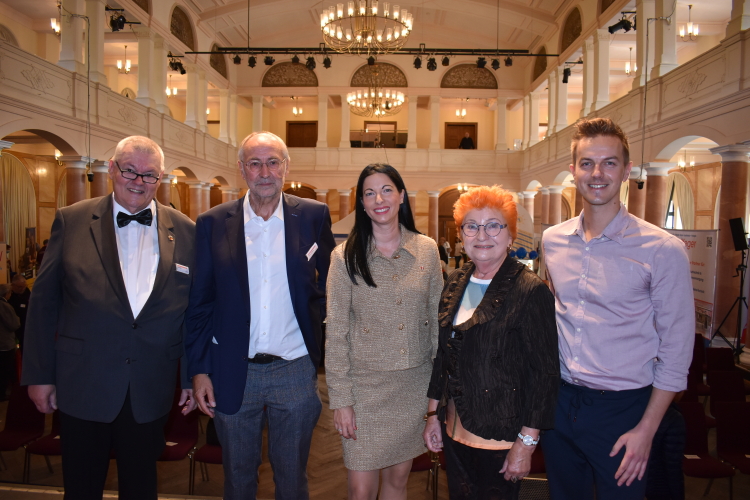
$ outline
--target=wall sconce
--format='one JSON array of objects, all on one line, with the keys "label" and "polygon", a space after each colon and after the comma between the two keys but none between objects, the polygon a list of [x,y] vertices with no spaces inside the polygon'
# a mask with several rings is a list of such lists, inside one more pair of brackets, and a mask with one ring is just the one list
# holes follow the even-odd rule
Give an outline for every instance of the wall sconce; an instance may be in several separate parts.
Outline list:
[{"label": "wall sconce", "polygon": [[60,37],[60,32],[61,28],[60,24],[55,17],[50,19],[51,25],[51,27],[56,35]]},{"label": "wall sconce", "polygon": [[206,114],[208,115],[210,114],[210,110],[208,107],[206,110]]},{"label": "wall sconce", "polygon": [[687,161],[687,154],[686,150],[683,150],[683,159],[678,161],[678,166],[681,172],[685,173],[688,169],[694,170],[695,164],[694,157],[691,157],[689,163]]},{"label": "wall sconce", "polygon": [[[59,166],[63,166],[63,163],[60,159],[62,155],[60,151],[56,149],[55,148],[54,157],[57,162]],[[46,169],[45,172],[46,174]]]},{"label": "wall sconce", "polygon": [[[636,72],[637,72],[637,66],[636,64],[630,64],[632,63],[632,47],[629,47],[630,51],[629,60],[630,61],[625,64],[625,73],[629,78],[630,76],[634,77]],[[632,65],[632,72],[631,69],[631,65]]]},{"label": "wall sconce", "polygon": [[295,191],[300,189],[302,186],[300,182],[296,182],[292,181],[291,183],[290,181],[290,188]]},{"label": "wall sconce", "polygon": [[171,181],[172,184],[176,186],[178,182],[177,177],[174,177]]},{"label": "wall sconce", "polygon": [[467,184],[464,183],[463,185],[459,183],[458,185],[457,183],[457,187],[456,189],[461,193],[468,191],[469,188]]},{"label": "wall sconce", "polygon": [[[460,119],[465,119],[467,113],[466,108],[464,103],[462,102],[459,108],[456,109],[456,117]],[[465,102],[468,102],[470,98],[466,97]]]}]

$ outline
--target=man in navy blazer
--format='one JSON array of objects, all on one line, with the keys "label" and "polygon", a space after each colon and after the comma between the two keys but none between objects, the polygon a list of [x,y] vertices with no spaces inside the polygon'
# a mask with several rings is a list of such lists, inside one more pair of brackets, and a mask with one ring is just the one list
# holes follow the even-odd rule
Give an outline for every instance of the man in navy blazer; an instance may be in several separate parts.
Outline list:
[{"label": "man in navy blazer", "polygon": [[270,132],[256,132],[244,139],[238,151],[240,172],[248,187],[247,195],[240,199],[219,205],[199,216],[196,228],[196,260],[187,318],[186,348],[189,374],[192,378],[195,398],[202,411],[215,419],[218,436],[222,446],[225,481],[224,496],[226,500],[256,498],[257,471],[261,461],[262,428],[268,422],[269,457],[274,474],[277,500],[308,499],[306,468],[312,435],[322,407],[317,390],[317,370],[321,355],[322,322],[325,316],[325,288],[331,252],[335,245],[328,208],[325,204],[281,193],[290,160],[284,141]]}]

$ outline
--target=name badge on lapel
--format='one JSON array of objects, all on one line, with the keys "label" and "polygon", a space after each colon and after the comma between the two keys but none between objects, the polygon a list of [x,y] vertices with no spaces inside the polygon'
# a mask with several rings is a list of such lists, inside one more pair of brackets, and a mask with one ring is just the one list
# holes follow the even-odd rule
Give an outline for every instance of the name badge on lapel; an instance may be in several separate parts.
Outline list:
[{"label": "name badge on lapel", "polygon": [[187,274],[189,274],[189,268],[186,266],[179,264],[175,264],[176,266],[176,271],[180,273]]},{"label": "name badge on lapel", "polygon": [[306,256],[308,261],[310,260],[315,253],[317,251],[318,247],[317,243],[314,243],[307,253]]}]

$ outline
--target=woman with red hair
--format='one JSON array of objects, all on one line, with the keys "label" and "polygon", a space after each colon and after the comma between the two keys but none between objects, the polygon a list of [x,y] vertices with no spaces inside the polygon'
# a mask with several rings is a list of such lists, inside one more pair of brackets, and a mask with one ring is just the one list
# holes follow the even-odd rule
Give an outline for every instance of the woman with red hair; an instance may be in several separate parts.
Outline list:
[{"label": "woman with red hair", "polygon": [[559,376],[558,346],[553,295],[538,276],[509,255],[516,234],[517,212],[512,194],[498,186],[480,186],[463,193],[454,206],[454,219],[462,234],[465,252],[471,260],[450,277],[443,291],[439,308],[439,346],[428,391],[429,404],[423,436],[427,447],[434,452],[445,451],[450,499],[517,499],[520,487],[517,481],[529,473],[532,456],[543,430],[553,426]]}]

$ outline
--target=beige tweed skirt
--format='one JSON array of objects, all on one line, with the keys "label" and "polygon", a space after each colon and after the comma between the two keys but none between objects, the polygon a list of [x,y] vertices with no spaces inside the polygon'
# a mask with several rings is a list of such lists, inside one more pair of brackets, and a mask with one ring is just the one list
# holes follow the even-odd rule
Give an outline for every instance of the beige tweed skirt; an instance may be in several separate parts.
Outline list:
[{"label": "beige tweed skirt", "polygon": [[427,390],[432,371],[432,363],[428,362],[418,367],[404,370],[390,371],[366,371],[349,373],[353,381],[353,393],[356,401],[354,407],[357,429],[357,440],[342,438],[345,467],[350,470],[365,471],[382,469],[411,459],[427,451],[422,436],[424,425],[423,417],[427,410]]}]

